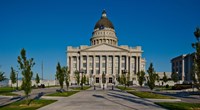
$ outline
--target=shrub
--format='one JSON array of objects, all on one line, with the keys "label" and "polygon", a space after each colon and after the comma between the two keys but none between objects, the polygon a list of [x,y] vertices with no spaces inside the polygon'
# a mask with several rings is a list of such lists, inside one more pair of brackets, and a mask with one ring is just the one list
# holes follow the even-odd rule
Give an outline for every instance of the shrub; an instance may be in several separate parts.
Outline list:
[{"label": "shrub", "polygon": [[169,85],[167,83],[166,88],[169,88]]},{"label": "shrub", "polygon": [[177,84],[173,86],[172,89],[173,90],[180,90],[185,89],[192,88],[192,85],[188,84]]}]

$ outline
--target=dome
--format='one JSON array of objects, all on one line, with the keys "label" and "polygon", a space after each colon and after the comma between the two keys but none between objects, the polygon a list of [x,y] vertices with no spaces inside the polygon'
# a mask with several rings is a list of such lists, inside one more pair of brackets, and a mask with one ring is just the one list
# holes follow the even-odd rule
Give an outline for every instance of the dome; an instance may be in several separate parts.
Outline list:
[{"label": "dome", "polygon": [[99,29],[97,28],[102,29],[105,27],[114,29],[114,27],[111,21],[107,18],[105,10],[102,12],[102,17],[101,18],[96,24],[94,28],[95,29]]}]

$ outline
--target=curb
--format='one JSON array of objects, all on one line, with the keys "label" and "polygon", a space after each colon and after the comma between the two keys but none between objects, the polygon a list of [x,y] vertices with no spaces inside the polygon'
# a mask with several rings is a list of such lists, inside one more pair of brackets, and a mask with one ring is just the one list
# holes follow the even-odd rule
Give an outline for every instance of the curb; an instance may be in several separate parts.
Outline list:
[{"label": "curb", "polygon": [[145,98],[146,100],[154,102],[174,102],[181,101],[181,99],[151,99]]}]

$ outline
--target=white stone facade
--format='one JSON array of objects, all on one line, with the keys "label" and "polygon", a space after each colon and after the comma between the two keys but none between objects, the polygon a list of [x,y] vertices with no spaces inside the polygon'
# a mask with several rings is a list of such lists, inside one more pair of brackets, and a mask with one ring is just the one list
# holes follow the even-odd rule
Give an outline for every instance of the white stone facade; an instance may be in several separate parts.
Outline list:
[{"label": "white stone facade", "polygon": [[[107,18],[107,17],[104,11],[101,18],[97,23],[93,32],[92,36],[90,40],[91,44],[91,46],[87,46],[81,45],[80,47],[76,47],[68,46],[67,49],[67,65],[70,71],[70,76],[71,83],[76,83],[74,72],[77,71],[84,70],[84,73],[89,79],[90,84],[97,84],[95,85],[101,84],[102,80],[101,76],[104,72],[106,75],[106,85],[110,85],[118,83],[116,79],[118,76],[122,74],[122,70],[127,70],[127,72],[130,72],[130,81],[136,82],[137,78],[136,73],[141,70],[145,71],[145,59],[142,58],[142,54],[143,52],[140,46],[133,47],[125,46],[127,45],[119,46],[118,45],[118,40],[114,29],[112,24],[111,23]],[[101,27],[97,28],[98,24]]]}]

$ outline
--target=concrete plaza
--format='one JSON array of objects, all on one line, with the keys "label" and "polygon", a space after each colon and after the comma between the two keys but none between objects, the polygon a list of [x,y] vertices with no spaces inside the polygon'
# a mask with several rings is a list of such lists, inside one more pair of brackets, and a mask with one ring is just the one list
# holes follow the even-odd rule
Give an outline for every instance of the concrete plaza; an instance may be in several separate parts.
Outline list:
[{"label": "concrete plaza", "polygon": [[125,92],[123,92],[117,89],[113,90],[103,90],[99,88],[100,89],[93,90],[93,88],[90,89],[85,91],[82,91],[78,93],[68,97],[63,98],[53,98],[44,96],[43,98],[52,99],[57,99],[58,101],[54,103],[41,108],[38,110],[164,110],[166,109],[162,108],[161,107],[156,105],[151,101],[134,96]]}]

